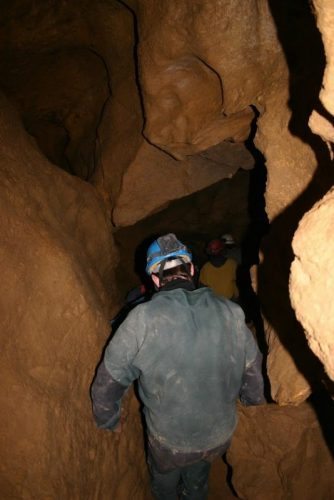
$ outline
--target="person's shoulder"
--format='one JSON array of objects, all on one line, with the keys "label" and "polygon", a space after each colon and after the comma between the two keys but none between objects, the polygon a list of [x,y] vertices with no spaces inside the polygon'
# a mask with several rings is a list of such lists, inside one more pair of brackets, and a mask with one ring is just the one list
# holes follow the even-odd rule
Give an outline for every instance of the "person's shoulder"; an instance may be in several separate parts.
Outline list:
[{"label": "person's shoulder", "polygon": [[245,320],[244,314],[242,309],[239,305],[232,301],[221,295],[216,294],[210,287],[201,289],[204,296],[208,306],[212,305],[216,310],[217,306],[221,311],[221,315],[225,318],[229,318],[233,322],[244,322]]},{"label": "person's shoulder", "polygon": [[236,267],[238,264],[236,260],[236,259],[231,256],[228,256],[226,260],[226,262],[229,266],[234,267]]},{"label": "person's shoulder", "polygon": [[227,312],[233,316],[237,319],[244,320],[244,314],[242,309],[238,304],[231,300],[226,298],[226,297],[215,294],[212,290],[209,289],[212,295],[211,296],[211,300],[218,301],[227,313]]},{"label": "person's shoulder", "polygon": [[245,320],[245,315],[243,310],[240,305],[239,305],[233,301],[229,300],[228,299],[228,304],[229,310],[234,320],[239,326],[242,331],[246,325]]},{"label": "person's shoulder", "polygon": [[212,265],[210,261],[206,261],[202,266],[200,269],[200,271],[206,270],[206,269],[211,267]]},{"label": "person's shoulder", "polygon": [[221,307],[228,307],[230,301],[223,296],[219,295],[210,287],[204,286],[206,287],[201,287],[197,288],[194,292],[190,292],[196,294],[200,297],[203,297],[203,300],[207,301],[209,303],[215,303],[219,305]]},{"label": "person's shoulder", "polygon": [[142,317],[148,314],[148,310],[152,307],[151,304],[153,300],[157,294],[154,294],[152,297],[134,305],[129,312],[126,319],[130,321],[131,322],[135,322],[140,321]]}]

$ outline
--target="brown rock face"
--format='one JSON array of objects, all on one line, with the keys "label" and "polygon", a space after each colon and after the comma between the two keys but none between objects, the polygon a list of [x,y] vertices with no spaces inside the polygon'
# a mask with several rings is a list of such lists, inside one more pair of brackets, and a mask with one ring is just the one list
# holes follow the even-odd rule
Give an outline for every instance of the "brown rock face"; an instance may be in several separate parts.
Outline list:
[{"label": "brown rock face", "polygon": [[232,481],[239,498],[253,500],[266,500],[270,498],[274,500],[297,499],[313,500],[315,498],[331,498],[334,484],[331,472],[333,465],[333,459],[325,441],[316,415],[310,406],[303,404],[298,407],[281,408],[274,405],[240,409],[240,420],[227,457],[228,461],[233,467]]},{"label": "brown rock face", "polygon": [[[281,75],[286,84],[266,90],[265,109],[258,122],[256,144],[265,155],[268,172],[266,191],[267,210],[271,223],[270,233],[262,242],[263,259],[259,269],[259,293],[264,315],[268,325],[267,336],[269,346],[268,371],[272,386],[272,397],[281,404],[298,404],[310,394],[311,388],[319,377],[319,364],[307,346],[301,325],[297,321],[288,296],[290,267],[293,259],[291,242],[295,231],[302,216],[328,189],[332,185],[331,160],[328,150],[321,140],[312,134],[308,127],[309,117],[318,99],[325,62],[320,34],[317,29],[315,19],[308,6],[299,3],[294,14],[292,5],[287,2],[270,2],[272,15],[277,28],[277,35],[285,55],[285,63],[281,67]],[[300,65],[295,64],[296,60],[300,61]]]},{"label": "brown rock face", "polygon": [[[266,200],[271,229],[262,243],[262,257],[257,270],[257,286],[263,309],[268,350],[267,366],[273,399],[281,405],[241,410],[240,423],[229,456],[234,469],[234,486],[242,499],[332,498],[331,459],[313,411],[303,401],[309,396],[322,368],[305,341],[302,323],[310,345],[333,379],[333,257],[332,231],[334,215],[333,190],[322,198],[333,184],[333,0],[314,0],[315,18],[307,2],[240,0],[157,0],[96,1],[15,0],[1,3],[0,44],[0,86],[19,112],[21,121],[4,98],[0,98],[0,166],[1,376],[0,403],[2,464],[0,476],[0,496],[5,499],[150,499],[138,403],[131,391],[124,404],[128,417],[122,436],[96,430],[91,414],[89,387],[102,350],[110,333],[109,318],[118,311],[119,298],[138,278],[133,269],[133,252],[148,234],[173,231],[186,238],[201,255],[205,238],[232,231],[238,240],[246,233],[249,171],[254,161],[244,143],[257,116],[256,146],[265,155],[267,171]],[[289,299],[289,281],[295,315]]]},{"label": "brown rock face", "polygon": [[173,200],[181,198],[207,187],[225,178],[232,177],[239,168],[248,169],[252,168],[254,161],[252,156],[243,145],[224,142],[200,154],[188,157],[183,161],[178,161],[144,141],[123,177],[122,186],[113,213],[114,224],[118,226],[126,226],[131,225],[166,206]]},{"label": "brown rock face", "polygon": [[[302,219],[293,240],[293,249],[296,256],[291,268],[290,290],[292,303],[298,318],[305,329],[307,339],[311,348],[323,363],[330,378],[334,381],[334,367],[333,363],[334,347],[333,313],[331,295],[332,297],[334,266],[332,261],[333,249],[332,229],[334,220],[333,190],[330,190]],[[333,151],[334,135],[333,131],[334,101],[334,88],[333,84],[334,70],[333,60],[334,54],[334,39],[332,25],[334,18],[334,7],[332,3],[324,0],[314,2],[317,15],[317,22],[323,38],[327,62],[322,89],[319,97],[325,108],[313,110],[309,123],[312,130],[319,135],[326,143],[333,161]],[[316,244],[317,252],[311,244]]]},{"label": "brown rock face", "polygon": [[23,121],[28,132],[34,136],[41,149],[51,161],[69,172],[87,180],[91,178],[94,170],[94,158],[95,152],[96,130],[99,123],[101,110],[109,94],[107,73],[102,61],[94,52],[87,49],[75,48],[58,49],[45,54],[36,54],[29,52],[19,53],[14,59],[6,54],[6,61],[2,60],[2,77],[1,86],[20,109]]},{"label": "brown rock face", "polygon": [[[117,302],[117,295],[112,278],[117,259],[114,249],[107,212],[91,186],[55,168],[42,157],[31,139],[23,131],[17,118],[2,97],[0,103],[1,239],[1,383],[0,398],[2,430],[0,436],[0,448],[7,453],[1,467],[0,486],[1,498],[83,498],[87,495],[106,498],[121,487],[110,474],[110,464],[124,473],[129,453],[138,465],[143,461],[142,450],[134,451],[132,434],[125,438],[120,452],[116,438],[97,431],[92,420],[88,390],[103,343],[109,333],[108,320]],[[136,493],[142,480],[133,469],[127,483],[136,498],[146,498]],[[139,434],[140,420],[138,414],[133,424]],[[113,456],[109,460],[102,459],[107,453]]]},{"label": "brown rock face", "polygon": [[[160,3],[147,0],[129,4],[137,16],[139,40],[138,45],[139,78],[145,114],[144,134],[152,144],[179,159],[191,154],[192,161],[198,161],[194,154],[224,139],[236,141],[244,140],[249,130],[247,115],[250,106],[256,107],[260,114],[255,144],[266,156],[268,172],[266,199],[268,213],[273,229],[263,248],[264,259],[259,271],[260,281],[259,292],[267,325],[267,341],[269,345],[268,370],[272,385],[272,397],[281,404],[298,404],[310,394],[314,367],[308,367],[311,357],[288,298],[289,271],[292,259],[291,243],[293,234],[303,212],[313,204],[328,182],[319,170],[316,181],[312,182],[320,162],[328,163],[323,147],[312,138],[307,127],[307,122],[320,85],[324,62],[320,37],[315,25],[315,20],[308,5],[289,6],[288,2],[246,3],[226,1],[218,6],[217,1],[201,2],[170,2]],[[175,176],[172,161],[160,159],[161,170],[155,169],[147,179],[144,172],[150,171],[144,147],[139,151],[124,178],[121,192],[113,215],[118,225],[133,222],[128,213],[138,200],[137,213],[146,208],[152,211],[171,199],[172,193],[181,194],[180,179],[184,186],[184,173]],[[166,168],[173,172],[170,183],[171,189],[155,201],[145,198],[140,186],[147,181],[150,190],[158,179],[164,179]],[[134,186],[133,178],[140,179],[138,191]],[[299,65],[294,64],[296,60],[304,61]],[[188,184],[188,193],[193,188]]]},{"label": "brown rock face", "polygon": [[332,298],[333,282],[332,264],[334,248],[334,243],[332,235],[334,219],[334,191],[333,189],[303,217],[294,238],[293,243],[295,258],[291,268],[291,275],[290,288],[292,303],[298,318],[304,326],[309,344],[312,349],[323,363],[330,378],[334,380],[334,307]]},{"label": "brown rock face", "polygon": [[[22,2],[4,2],[0,32],[1,75],[0,80],[1,89],[19,108],[26,130],[35,137],[41,149],[51,161],[67,171],[86,180],[91,178],[95,167],[96,135],[104,104],[110,94],[108,71],[103,59],[94,45],[94,30],[83,14],[86,2],[82,2],[82,8],[76,10],[75,1],[71,6],[61,3],[56,7],[49,1],[38,4],[26,0]],[[96,18],[100,14],[96,8]]]},{"label": "brown rock face", "polygon": [[[274,31],[266,3],[248,2],[246,7],[243,2],[225,1],[223,6],[214,0],[205,2],[193,1],[179,2],[175,0],[158,4],[151,0],[138,3],[136,10],[139,26],[139,54],[140,76],[146,120],[144,132],[149,141],[178,158],[201,151],[226,139],[242,141],[248,137],[253,113],[249,106],[260,101],[264,81],[277,61],[278,47],[272,43]],[[258,28],[257,32],[252,29],[255,23]]]},{"label": "brown rock face", "polygon": [[[326,110],[333,116],[334,114],[334,85],[333,81],[334,67],[333,55],[334,45],[334,41],[332,28],[334,19],[334,8],[333,3],[328,0],[312,0],[316,11],[317,24],[321,33],[324,45],[324,48],[326,56],[326,66],[323,79],[323,85],[319,97]],[[334,142],[332,138],[330,142]],[[330,118],[328,117],[330,123]]]}]

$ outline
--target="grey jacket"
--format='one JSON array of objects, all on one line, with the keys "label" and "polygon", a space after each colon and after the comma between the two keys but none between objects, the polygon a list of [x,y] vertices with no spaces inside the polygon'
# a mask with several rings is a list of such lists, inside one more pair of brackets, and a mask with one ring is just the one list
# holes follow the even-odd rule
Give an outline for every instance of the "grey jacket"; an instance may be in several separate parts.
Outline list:
[{"label": "grey jacket", "polygon": [[180,453],[190,453],[212,449],[229,441],[237,424],[236,402],[239,397],[244,404],[263,404],[263,381],[261,373],[261,356],[252,334],[245,325],[243,312],[239,306],[223,298],[216,296],[208,287],[190,291],[179,288],[170,291],[161,291],[153,296],[152,300],[136,307],[130,313],[107,346],[92,386],[93,411],[98,426],[113,430],[119,422],[121,398],[131,383],[138,378],[139,395],[142,401],[149,435],[163,446]]}]

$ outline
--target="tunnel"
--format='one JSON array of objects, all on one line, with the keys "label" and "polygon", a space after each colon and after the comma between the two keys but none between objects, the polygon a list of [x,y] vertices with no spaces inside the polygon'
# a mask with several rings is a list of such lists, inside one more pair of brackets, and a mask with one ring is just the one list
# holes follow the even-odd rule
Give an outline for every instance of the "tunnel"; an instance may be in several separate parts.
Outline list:
[{"label": "tunnel", "polygon": [[111,322],[122,309],[127,292],[145,280],[143,272],[147,240],[172,231],[190,247],[199,268],[205,261],[205,244],[225,233],[232,233],[243,251],[242,289],[256,339],[264,357],[263,373],[266,387],[266,405],[238,408],[239,422],[227,455],[212,464],[208,499],[287,500],[333,499],[334,333],[333,279],[334,167],[334,6],[332,0],[183,0],[96,0],[3,0],[0,15],[0,81],[1,327],[1,454],[0,495],[1,499],[43,500],[147,500],[151,497],[140,402],[133,387],[123,399],[126,421],[120,435],[95,427],[89,389],[106,343],[113,333]]}]

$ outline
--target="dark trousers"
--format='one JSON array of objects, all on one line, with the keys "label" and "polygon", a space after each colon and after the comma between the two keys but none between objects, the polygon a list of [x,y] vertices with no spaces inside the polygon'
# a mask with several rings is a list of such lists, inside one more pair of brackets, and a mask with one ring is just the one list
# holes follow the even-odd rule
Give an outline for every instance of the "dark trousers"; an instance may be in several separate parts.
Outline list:
[{"label": "dark trousers", "polygon": [[208,480],[211,464],[209,462],[202,460],[190,465],[176,468],[164,473],[160,472],[155,463],[152,455],[149,455],[148,462],[151,475],[151,486],[153,494],[157,500],[206,500],[208,492]]}]

